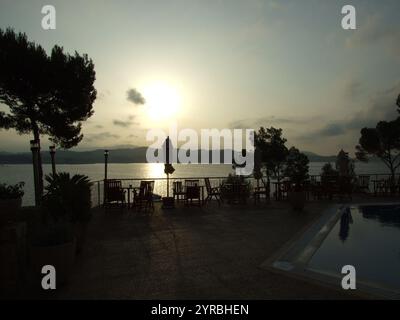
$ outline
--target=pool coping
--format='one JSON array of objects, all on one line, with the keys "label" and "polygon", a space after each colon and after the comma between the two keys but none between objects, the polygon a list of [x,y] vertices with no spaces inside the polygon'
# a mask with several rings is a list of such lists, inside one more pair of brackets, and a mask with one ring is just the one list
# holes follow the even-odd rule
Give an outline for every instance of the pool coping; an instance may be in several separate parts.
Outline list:
[{"label": "pool coping", "polygon": [[371,283],[357,279],[357,290],[344,290],[341,286],[341,282],[343,275],[316,270],[308,267],[308,263],[336,224],[340,217],[343,209],[347,207],[357,207],[365,205],[400,205],[400,202],[369,202],[367,203],[337,203],[324,210],[321,216],[309,224],[289,241],[275,254],[261,264],[260,268],[295,278],[301,280],[311,281],[319,285],[325,286],[356,298],[363,299],[400,299],[400,291],[375,283]]}]

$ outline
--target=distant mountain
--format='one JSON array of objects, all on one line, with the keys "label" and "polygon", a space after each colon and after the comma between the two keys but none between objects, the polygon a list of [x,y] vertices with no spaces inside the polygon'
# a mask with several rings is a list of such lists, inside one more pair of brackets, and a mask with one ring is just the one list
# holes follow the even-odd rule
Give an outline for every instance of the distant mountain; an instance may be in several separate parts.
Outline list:
[{"label": "distant mountain", "polygon": [[325,156],[319,155],[315,153],[308,151],[303,151],[301,152],[308,156],[310,162],[335,162],[336,160],[336,156]]},{"label": "distant mountain", "polygon": [[[56,155],[56,163],[61,164],[79,164],[102,163],[104,162],[104,149],[95,149],[97,150],[79,151],[57,150]],[[146,155],[147,147],[136,147],[132,148],[120,148],[116,149],[110,148],[109,159],[109,163],[142,163],[146,162]],[[22,153],[18,153],[0,152],[0,164],[29,164],[32,160],[32,156],[30,152]],[[336,156],[324,156],[308,151],[303,151],[309,158],[310,162],[333,162],[336,160]],[[43,163],[51,163],[50,153],[46,151],[41,151]],[[223,151],[221,151],[221,161],[223,161]],[[199,149],[199,156],[201,152]]]}]

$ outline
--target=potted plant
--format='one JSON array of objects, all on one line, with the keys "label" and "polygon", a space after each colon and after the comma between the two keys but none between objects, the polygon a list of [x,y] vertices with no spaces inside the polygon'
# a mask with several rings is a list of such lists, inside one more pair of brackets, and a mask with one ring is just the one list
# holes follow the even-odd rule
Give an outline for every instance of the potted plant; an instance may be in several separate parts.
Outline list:
[{"label": "potted plant", "polygon": [[283,172],[284,176],[288,178],[293,186],[288,192],[288,199],[294,210],[303,210],[306,200],[306,192],[305,188],[309,175],[308,176],[309,166],[309,160],[307,156],[299,151],[297,148],[293,147],[289,149],[289,150],[285,165]]},{"label": "potted plant", "polygon": [[42,276],[41,270],[43,266],[48,265],[54,266],[56,273],[56,277],[57,285],[67,282],[75,259],[76,247],[76,241],[74,235],[72,224],[64,218],[53,220],[53,218],[47,219],[43,216],[51,216],[50,212],[46,212],[46,209],[38,208],[38,214],[42,216],[36,224],[31,230],[32,236],[29,249],[29,262],[32,269],[35,280],[40,280]]},{"label": "potted plant", "polygon": [[4,225],[11,221],[15,221],[17,212],[21,207],[22,202],[22,198],[24,194],[23,187],[25,182],[20,182],[20,183],[13,185],[4,184],[0,184],[0,226]]},{"label": "potted plant", "polygon": [[87,223],[90,219],[90,209],[91,205],[90,196],[90,182],[86,176],[79,175],[75,175],[71,177],[69,173],[61,173],[54,175],[46,176],[47,185],[45,189],[46,191],[42,201],[41,207],[37,209],[40,217],[32,228],[32,236],[30,250],[30,262],[35,275],[41,275],[41,268],[45,265],[51,265],[55,267],[57,274],[57,284],[61,284],[67,281],[73,265],[77,251],[82,248],[86,232]]},{"label": "potted plant", "polygon": [[167,196],[162,198],[163,203],[162,208],[167,209],[173,209],[174,207],[174,197],[170,197],[169,194],[169,175],[173,173],[175,170],[170,161],[170,148],[174,149],[170,140],[169,136],[168,136],[165,141],[163,148],[165,153],[165,157],[164,172],[167,176]]},{"label": "potted plant", "polygon": [[91,185],[92,185],[87,176],[76,174],[71,177],[69,173],[62,172],[55,175],[50,175],[46,176],[46,183],[47,181],[46,191],[53,196],[51,198],[53,202],[50,204],[54,210],[59,210],[60,214],[69,218],[74,230],[76,240],[77,254],[82,251],[86,238],[88,222],[91,220]]},{"label": "potted plant", "polygon": [[165,164],[165,167],[164,172],[167,176],[167,196],[162,198],[163,203],[162,207],[165,209],[170,209],[174,208],[174,197],[170,197],[169,194],[169,175],[173,173],[175,170],[171,164]]}]

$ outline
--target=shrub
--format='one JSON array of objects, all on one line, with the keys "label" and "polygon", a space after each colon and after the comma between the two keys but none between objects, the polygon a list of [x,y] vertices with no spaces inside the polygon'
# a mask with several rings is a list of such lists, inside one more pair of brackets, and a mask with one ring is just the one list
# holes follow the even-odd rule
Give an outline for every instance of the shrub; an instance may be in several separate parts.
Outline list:
[{"label": "shrub", "polygon": [[25,182],[19,182],[18,184],[12,185],[4,184],[0,184],[0,199],[4,200],[9,199],[18,199],[23,197],[24,193],[23,189],[24,183]]},{"label": "shrub", "polygon": [[303,186],[309,177],[309,161],[308,157],[297,149],[293,147],[289,149],[289,150],[285,165],[283,172],[284,176],[289,178],[291,182],[295,183],[296,187],[299,188]]},{"label": "shrub", "polygon": [[48,214],[52,215],[54,219],[65,218],[74,223],[79,222],[86,222],[90,220],[91,216],[91,183],[87,176],[75,174],[71,177],[69,173],[62,172],[55,175],[50,175],[46,176],[47,186],[45,187],[46,193],[43,200],[43,208]]}]

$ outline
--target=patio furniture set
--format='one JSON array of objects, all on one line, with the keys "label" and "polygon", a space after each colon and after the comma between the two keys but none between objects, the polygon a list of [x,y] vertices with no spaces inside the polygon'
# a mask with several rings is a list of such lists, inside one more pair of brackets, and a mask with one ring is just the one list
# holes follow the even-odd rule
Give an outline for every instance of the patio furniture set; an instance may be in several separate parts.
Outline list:
[{"label": "patio furniture set", "polygon": [[[241,183],[223,183],[213,187],[209,178],[204,178],[204,185],[200,184],[200,179],[189,179],[174,181],[172,186],[174,202],[182,202],[187,206],[202,206],[212,200],[216,200],[220,205],[223,200],[231,204],[240,203],[246,203],[248,198],[253,197],[254,203],[258,203],[262,200],[269,201],[271,192],[273,190],[272,195],[276,201],[287,200],[289,194],[295,187],[291,181],[285,180],[275,181],[268,183],[263,179],[257,180],[255,187],[251,186],[250,181],[245,181]],[[364,193],[376,196],[391,196],[400,194],[400,177],[394,180],[390,178],[372,179],[370,175],[360,175],[356,177],[324,176],[312,176],[303,187],[307,198],[316,200],[327,199],[331,200],[335,197],[342,198],[346,197],[351,199],[353,193]],[[146,180],[140,181],[140,187],[123,186],[121,180],[109,179],[104,182],[104,205],[106,209],[112,206],[125,207],[135,210],[142,211],[154,210],[154,201],[162,198],[154,194],[155,180]],[[270,183],[273,186],[271,191]]]},{"label": "patio furniture set", "polygon": [[[173,197],[175,202],[182,202],[186,206],[202,206],[214,199],[220,205],[224,199],[229,203],[245,203],[247,198],[247,190],[249,190],[249,183],[236,184],[226,183],[216,186],[211,185],[210,178],[204,178],[204,185],[200,184],[200,179],[186,179],[173,182]],[[127,187],[123,186],[122,181],[117,179],[108,179],[104,181],[104,206],[106,209],[114,207],[126,208],[141,211],[154,210],[154,202],[158,197],[154,193],[155,180],[147,181],[140,181],[140,187],[134,187],[130,185]],[[260,180],[262,185],[255,186],[253,191],[254,201],[257,203],[264,199],[269,200],[269,188],[264,180]]]}]

